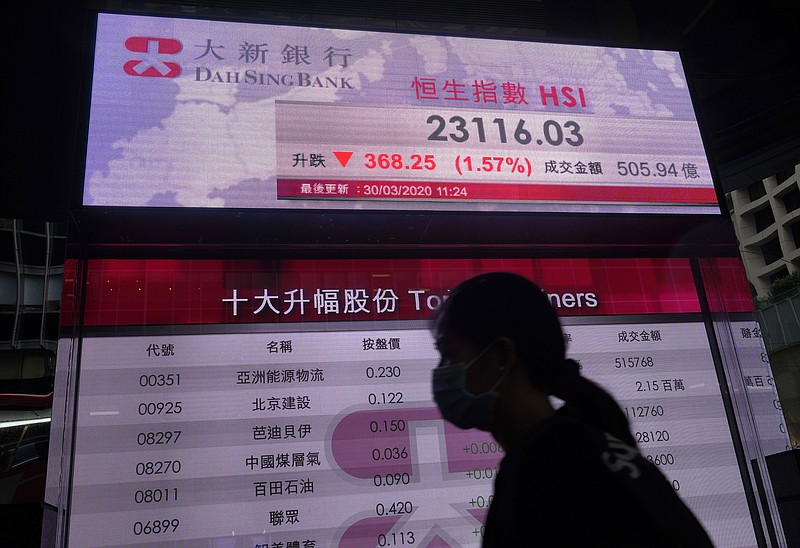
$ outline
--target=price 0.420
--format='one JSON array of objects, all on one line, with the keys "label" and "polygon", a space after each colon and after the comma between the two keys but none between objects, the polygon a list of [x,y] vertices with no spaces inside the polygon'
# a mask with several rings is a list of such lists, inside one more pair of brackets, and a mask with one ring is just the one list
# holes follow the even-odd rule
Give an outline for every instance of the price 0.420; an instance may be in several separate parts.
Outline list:
[{"label": "price 0.420", "polygon": [[378,516],[390,516],[407,514],[411,514],[414,509],[413,502],[406,500],[402,500],[389,503],[377,503],[375,509],[375,514]]}]

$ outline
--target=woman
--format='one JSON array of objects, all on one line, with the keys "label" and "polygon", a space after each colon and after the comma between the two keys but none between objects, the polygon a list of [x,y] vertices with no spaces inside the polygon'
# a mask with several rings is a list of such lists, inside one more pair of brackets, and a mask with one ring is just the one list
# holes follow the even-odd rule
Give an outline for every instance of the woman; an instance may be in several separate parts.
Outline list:
[{"label": "woman", "polygon": [[[565,344],[558,318],[545,293],[529,280],[511,273],[491,273],[474,277],[455,288],[441,308],[433,328],[441,360],[433,375],[433,396],[444,418],[460,428],[476,428],[490,432],[506,451],[496,479],[494,498],[487,517],[483,547],[547,546],[672,547],[712,546],[709,537],[657,468],[639,454],[624,414],[609,394],[580,375],[578,363],[565,358]],[[557,412],[550,403],[551,394],[566,403]]]}]

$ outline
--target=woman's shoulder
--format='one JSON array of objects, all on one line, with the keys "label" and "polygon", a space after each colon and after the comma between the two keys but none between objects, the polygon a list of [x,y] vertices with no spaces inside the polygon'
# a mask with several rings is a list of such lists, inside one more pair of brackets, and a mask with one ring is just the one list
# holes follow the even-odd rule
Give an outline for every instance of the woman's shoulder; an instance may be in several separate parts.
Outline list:
[{"label": "woman's shoulder", "polygon": [[569,414],[560,411],[536,424],[526,435],[514,452],[508,455],[509,464],[518,464],[532,471],[536,471],[540,467],[546,467],[550,470],[581,466],[583,472],[592,471],[599,462],[599,456],[605,446],[604,432],[577,419]]},{"label": "woman's shoulder", "polygon": [[572,413],[570,409],[565,406],[556,411],[553,415],[539,422],[530,430],[525,439],[524,445],[533,448],[540,446],[543,440],[550,442],[559,441],[562,445],[567,447],[578,444],[585,446],[603,445],[604,432],[594,426],[583,421]]}]

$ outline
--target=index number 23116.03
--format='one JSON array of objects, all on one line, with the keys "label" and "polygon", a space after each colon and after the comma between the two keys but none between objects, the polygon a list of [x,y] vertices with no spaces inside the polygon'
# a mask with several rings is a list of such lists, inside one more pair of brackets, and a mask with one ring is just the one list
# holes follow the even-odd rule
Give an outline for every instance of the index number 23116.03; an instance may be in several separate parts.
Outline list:
[{"label": "index number 23116.03", "polygon": [[426,121],[431,130],[426,140],[431,141],[465,143],[471,140],[485,143],[490,141],[502,144],[513,142],[522,145],[542,145],[559,146],[563,144],[578,147],[584,143],[584,137],[577,122],[569,120],[562,123],[551,119],[546,120],[538,127],[522,118],[507,120],[501,117],[486,120],[479,116],[468,120],[460,116],[453,116],[447,119],[439,114],[431,114]]}]

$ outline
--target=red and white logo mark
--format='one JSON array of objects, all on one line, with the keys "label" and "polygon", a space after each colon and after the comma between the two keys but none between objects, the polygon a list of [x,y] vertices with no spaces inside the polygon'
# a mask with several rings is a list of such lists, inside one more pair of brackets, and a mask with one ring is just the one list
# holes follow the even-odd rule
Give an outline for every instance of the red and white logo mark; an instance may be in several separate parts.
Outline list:
[{"label": "red and white logo mark", "polygon": [[178,54],[182,49],[182,43],[175,39],[165,38],[133,36],[128,38],[125,42],[126,49],[132,52],[147,54],[141,59],[133,59],[126,62],[123,67],[126,74],[133,76],[165,78],[174,78],[181,74],[181,66],[174,62],[161,60],[161,56]]}]

